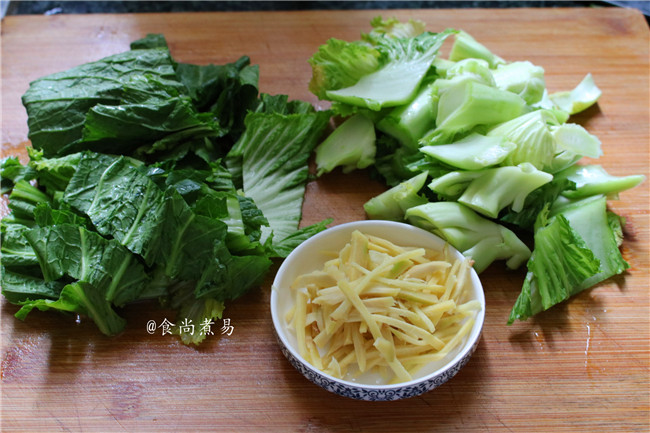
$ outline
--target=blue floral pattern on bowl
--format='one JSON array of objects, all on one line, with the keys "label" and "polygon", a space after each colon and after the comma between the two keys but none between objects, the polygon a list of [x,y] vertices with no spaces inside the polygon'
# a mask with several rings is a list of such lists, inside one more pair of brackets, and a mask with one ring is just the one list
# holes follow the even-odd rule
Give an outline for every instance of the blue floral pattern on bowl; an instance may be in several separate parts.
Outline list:
[{"label": "blue floral pattern on bowl", "polygon": [[321,373],[315,371],[308,367],[294,356],[286,347],[275,332],[275,334],[282,352],[289,361],[291,365],[313,383],[321,387],[330,392],[346,397],[359,400],[372,401],[390,401],[404,399],[414,397],[423,394],[436,388],[444,384],[457,374],[469,361],[476,349],[480,340],[480,335],[467,353],[447,368],[436,375],[422,382],[413,385],[379,389],[360,385],[350,386],[326,377]]}]

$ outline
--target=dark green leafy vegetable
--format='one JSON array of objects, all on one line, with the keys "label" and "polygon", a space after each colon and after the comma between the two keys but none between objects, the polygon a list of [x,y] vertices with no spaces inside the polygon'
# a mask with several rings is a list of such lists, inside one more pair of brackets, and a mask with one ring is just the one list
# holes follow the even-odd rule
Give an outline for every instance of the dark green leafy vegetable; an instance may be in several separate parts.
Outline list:
[{"label": "dark green leafy vegetable", "polygon": [[[148,95],[152,92],[162,100],[162,94],[179,93],[184,87],[176,78],[173,61],[168,51],[163,49],[137,49],[118,54],[35,80],[23,96],[23,101],[28,115],[29,137],[34,148],[43,150],[45,156],[61,155],[69,152],[70,147],[91,147],[91,144],[81,145],[84,140],[84,130],[89,111],[95,107],[100,111],[124,104],[125,99],[134,98],[136,94]],[[123,111],[130,115],[142,110],[137,104],[126,104]],[[165,118],[154,111],[146,113],[152,121]],[[164,108],[170,113],[171,103]],[[99,138],[93,132],[90,137]]]},{"label": "dark green leafy vegetable", "polygon": [[88,230],[82,227],[69,224],[61,224],[53,226],[37,227],[26,232],[24,236],[32,247],[37,257],[45,281],[56,281],[65,276],[88,283],[103,293],[105,301],[121,306],[128,302],[137,299],[148,278],[142,265],[133,254],[113,240],[107,240],[99,234]]},{"label": "dark green leafy vegetable", "polygon": [[21,302],[22,308],[16,313],[16,317],[20,319],[24,319],[30,311],[36,308],[42,311],[53,310],[76,313],[85,315],[91,318],[103,334],[110,335],[115,335],[121,332],[126,325],[126,321],[118,315],[110,305],[104,298],[102,292],[90,284],[80,281],[75,283],[64,286],[57,300],[53,301],[49,299],[39,299]]},{"label": "dark green leafy vegetable", "polygon": [[22,165],[17,157],[8,157],[4,159],[0,165],[0,193],[5,194],[10,192],[16,182],[23,180],[30,180],[36,175],[31,167]]},{"label": "dark green leafy vegetable", "polygon": [[4,266],[17,267],[38,266],[38,259],[33,249],[25,237],[25,233],[30,230],[30,227],[20,224],[8,224],[4,221],[0,227],[2,231],[2,243],[0,251],[2,255],[2,263]]},{"label": "dark green leafy vegetable", "polygon": [[196,65],[176,62],[170,55],[164,36],[153,34],[131,44],[131,50],[35,80],[23,97],[33,148],[28,148],[29,162],[23,166],[15,157],[3,160],[1,167],[3,193],[8,191],[11,214],[2,219],[2,293],[11,302],[22,306],[15,316],[23,320],[34,308],[73,313],[90,317],[104,334],[114,335],[124,330],[125,322],[114,309],[136,301],[156,299],[177,312],[178,322],[194,323],[197,333],[177,332],[184,343],[199,344],[206,336],[197,329],[221,317],[226,301],[236,299],[262,282],[275,257],[284,257],[303,240],[324,229],[329,220],[299,229],[309,158],[329,119],[329,111],[317,112],[304,101],[289,101],[287,96],[258,93],[258,68],[245,56],[224,65]]},{"label": "dark green leafy vegetable", "polygon": [[3,265],[2,270],[2,293],[8,301],[15,304],[19,304],[30,299],[49,299],[54,300],[58,299],[63,288],[64,284],[60,281],[53,281],[47,282],[41,278],[36,277],[31,275],[27,275],[5,269]]}]

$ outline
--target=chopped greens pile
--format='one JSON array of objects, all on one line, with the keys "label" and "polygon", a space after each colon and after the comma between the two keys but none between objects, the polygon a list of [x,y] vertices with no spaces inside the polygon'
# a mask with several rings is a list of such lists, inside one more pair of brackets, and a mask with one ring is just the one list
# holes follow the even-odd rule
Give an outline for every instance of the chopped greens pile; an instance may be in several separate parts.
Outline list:
[{"label": "chopped greens pile", "polygon": [[[371,21],[372,30],[353,43],[330,38],[310,59],[313,74],[309,89],[320,98],[331,101],[333,114],[342,118],[342,124],[316,148],[316,161],[320,176],[340,166],[344,172],[369,166],[391,188],[363,205],[369,218],[405,221],[437,234],[473,260],[477,272],[484,271],[494,260],[504,260],[508,268],[515,269],[526,263],[528,271],[523,287],[509,318],[509,323],[527,318],[565,300],[575,294],[629,268],[620,251],[624,220],[607,208],[607,199],[618,199],[618,193],[642,183],[644,176],[611,177],[601,166],[576,164],[583,157],[601,157],[601,141],[578,124],[568,123],[569,117],[595,104],[601,93],[590,74],[571,92],[547,93],[543,68],[526,61],[506,62],[465,32],[449,29],[437,34],[424,31],[424,23],[413,20],[407,23],[377,17]],[[437,52],[444,40],[454,37],[449,57],[441,58]],[[533,251],[520,237],[533,236]]]},{"label": "chopped greens pile", "polygon": [[[201,66],[174,61],[162,35],[150,35],[131,44],[131,50],[32,81],[22,100],[28,114],[29,137],[33,147],[28,148],[29,162],[23,166],[15,156],[1,162],[2,193],[9,193],[10,214],[1,220],[2,292],[7,300],[21,307],[15,315],[22,320],[34,309],[55,310],[89,316],[105,335],[119,334],[126,326],[118,307],[145,299],[156,299],[196,326],[221,317],[225,302],[234,299],[261,283],[275,258],[285,257],[299,242],[324,229],[329,220],[299,229],[309,158],[331,118],[329,111],[316,111],[304,101],[288,101],[287,95],[269,95],[258,92],[258,70],[246,56],[230,64]],[[206,336],[188,333],[179,335],[185,343],[199,344]]]},{"label": "chopped greens pile", "polygon": [[[230,64],[193,65],[173,60],[163,35],[150,35],[131,44],[131,50],[37,79],[23,96],[31,142],[26,165],[13,156],[3,160],[0,167],[2,193],[8,193],[10,214],[1,219],[1,288],[6,300],[21,307],[15,316],[23,320],[34,308],[88,316],[106,336],[119,334],[126,325],[119,308],[142,300],[155,300],[197,326],[221,317],[226,302],[237,298],[261,283],[275,258],[284,258],[302,241],[324,229],[331,219],[299,229],[309,158],[314,152],[318,177],[340,167],[345,172],[368,168],[390,188],[363,205],[368,217],[408,222],[437,234],[471,259],[478,273],[500,259],[512,270],[527,265],[527,275],[507,323],[526,319],[630,267],[618,250],[623,241],[624,219],[608,209],[607,202],[644,181],[644,176],[613,177],[598,165],[577,163],[585,156],[596,160],[602,153],[599,139],[568,118],[596,103],[601,93],[589,74],[571,91],[548,93],[543,68],[526,61],[507,62],[463,31],[426,32],[424,22],[376,18],[358,41],[328,40],[309,60],[313,74],[308,88],[320,99],[331,101],[331,110],[317,111],[308,103],[258,92],[258,68],[245,56]],[[339,127],[319,143],[332,115],[343,119]],[[178,333],[184,343],[200,344],[205,335]],[[448,58],[441,58],[438,52],[447,38],[454,38]]]}]

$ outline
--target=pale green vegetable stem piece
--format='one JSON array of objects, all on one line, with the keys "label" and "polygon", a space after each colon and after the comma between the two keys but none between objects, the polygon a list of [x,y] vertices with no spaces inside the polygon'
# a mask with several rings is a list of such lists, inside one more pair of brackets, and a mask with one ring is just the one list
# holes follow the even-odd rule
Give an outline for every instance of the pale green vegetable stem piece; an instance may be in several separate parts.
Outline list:
[{"label": "pale green vegetable stem piece", "polygon": [[531,164],[524,163],[517,166],[510,166],[488,169],[479,177],[470,183],[458,201],[470,207],[483,215],[493,218],[497,218],[501,210],[508,206],[515,212],[521,212],[525,199],[531,192],[552,180],[554,176],[534,168]]},{"label": "pale green vegetable stem piece", "polygon": [[376,148],[376,137],[373,121],[360,113],[347,119],[326,138],[316,149],[317,177],[342,165],[344,174],[356,169],[363,169],[374,163]]},{"label": "pale green vegetable stem piece", "polygon": [[387,61],[377,70],[361,77],[356,83],[348,87],[329,90],[325,92],[327,99],[370,109],[376,111],[386,107],[394,107],[407,103],[415,97],[423,79],[429,70],[443,41],[454,31],[448,30],[437,34],[429,33],[424,33],[416,37],[404,39],[387,37],[376,37],[369,40]]},{"label": "pale green vegetable stem piece", "polygon": [[602,93],[600,89],[596,85],[590,72],[584,78],[572,91],[566,91],[556,92],[549,95],[550,100],[560,109],[567,112],[571,115],[576,114],[587,109],[598,101]]},{"label": "pale green vegetable stem piece", "polygon": [[439,160],[454,167],[465,170],[478,170],[501,163],[516,147],[514,143],[500,136],[487,136],[476,133],[473,133],[453,143],[449,144],[422,146],[419,150],[426,155]]},{"label": "pale green vegetable stem piece", "polygon": [[513,119],[524,113],[525,107],[525,101],[513,93],[468,80],[463,80],[446,89],[440,96],[436,121],[437,128],[443,130],[459,131],[468,130],[477,125],[493,125]]},{"label": "pale green vegetable stem piece", "polygon": [[406,216],[410,223],[440,236],[465,255],[473,260],[475,270],[479,273],[486,269],[495,260],[506,259],[506,266],[512,269],[516,269],[528,259],[531,253],[529,249],[512,231],[501,225],[480,216],[468,207],[456,202],[433,202],[407,209]]},{"label": "pale green vegetable stem piece", "polygon": [[[433,191],[448,197],[466,205],[482,215],[492,218],[498,218],[499,212],[509,205],[515,213],[522,210],[526,198],[531,192],[552,180],[554,176],[536,169],[530,164],[524,163],[517,166],[508,166],[486,169],[481,171],[463,172],[452,172],[435,179],[428,185]],[[453,198],[461,192],[460,196]]]},{"label": "pale green vegetable stem piece", "polygon": [[490,136],[504,137],[516,144],[516,149],[509,154],[504,163],[510,165],[517,165],[524,162],[532,164],[539,169],[543,169],[551,164],[553,157],[557,153],[555,143],[548,125],[558,125],[559,123],[551,110],[536,110],[495,126],[486,134]]},{"label": "pale green vegetable stem piece", "polygon": [[396,138],[402,145],[413,149],[417,148],[419,139],[428,131],[435,126],[435,121],[437,113],[438,95],[432,84],[423,87],[413,101],[405,105],[400,106],[394,109],[377,123],[377,129]]},{"label": "pale green vegetable stem piece", "polygon": [[541,101],[546,87],[544,76],[544,69],[535,65],[528,61],[511,62],[505,65],[499,65],[493,72],[493,76],[497,87],[517,94],[525,100],[527,104],[534,104]]},{"label": "pale green vegetable stem piece", "polygon": [[645,181],[645,176],[641,175],[633,175],[620,177],[611,175],[605,171],[603,167],[599,165],[575,165],[557,174],[558,178],[567,178],[576,183],[576,189],[565,191],[562,196],[573,199],[584,198],[589,196],[602,194],[611,198],[617,198],[618,194],[623,191],[634,187]]},{"label": "pale green vegetable stem piece", "polygon": [[367,215],[372,219],[383,219],[397,221],[403,221],[407,209],[426,203],[428,199],[417,194],[423,187],[427,178],[427,171],[416,176],[399,184],[394,187],[371,199],[363,205]]},{"label": "pale green vegetable stem piece", "polygon": [[457,61],[469,58],[482,59],[488,62],[491,68],[495,68],[497,65],[506,63],[503,59],[493,53],[486,47],[482,44],[476,41],[472,36],[465,32],[462,31],[457,34],[449,56],[449,59],[453,61]]}]

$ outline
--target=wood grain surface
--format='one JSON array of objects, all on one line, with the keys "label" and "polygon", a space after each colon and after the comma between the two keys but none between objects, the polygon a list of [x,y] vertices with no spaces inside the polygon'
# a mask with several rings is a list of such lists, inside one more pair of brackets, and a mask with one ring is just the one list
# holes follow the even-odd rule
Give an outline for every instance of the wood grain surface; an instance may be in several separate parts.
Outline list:
[{"label": "wood grain surface", "polygon": [[[126,306],[127,330],[117,338],[103,337],[88,319],[78,323],[60,314],[33,312],[24,323],[12,317],[17,308],[1,300],[1,430],[27,432],[62,431],[140,431],[311,432],[539,431],[616,432],[649,431],[649,200],[648,182],[622,195],[611,207],[627,219],[626,238],[621,250],[632,269],[528,321],[506,326],[507,317],[520,289],[525,271],[509,272],[500,262],[481,274],[487,301],[486,321],[481,343],[469,364],[447,384],[427,394],[403,401],[376,403],[351,400],[329,393],[308,382],[283,357],[274,339],[268,305],[273,269],[264,285],[227,306],[224,316],[234,328],[230,336],[216,331],[200,348],[186,347],[173,337],[147,333],[146,322],[173,318],[172,313],[147,304]],[[306,100],[320,108],[327,107],[307,91],[311,71],[307,60],[330,36],[355,41],[375,15],[422,19],[433,32],[449,27],[464,29],[507,60],[529,60],[545,68],[549,91],[570,90],[590,71],[603,93],[598,105],[573,118],[602,140],[604,155],[598,162],[614,175],[649,174],[649,30],[643,16],[634,10],[609,8],[551,9],[343,11],[146,14],[131,15],[9,16],[2,23],[2,153],[19,155],[26,161],[27,125],[20,98],[33,79],[128,49],[130,42],[149,33],[165,33],[173,56],[181,61],[204,64],[231,62],[244,53],[260,66],[260,90]],[[363,171],[347,175],[335,172],[308,185],[303,218],[304,225],[332,216],[336,224],[365,218],[361,204],[384,189]]]}]

